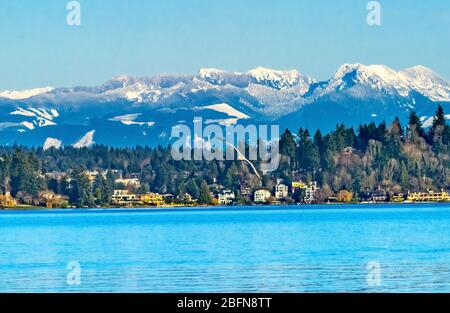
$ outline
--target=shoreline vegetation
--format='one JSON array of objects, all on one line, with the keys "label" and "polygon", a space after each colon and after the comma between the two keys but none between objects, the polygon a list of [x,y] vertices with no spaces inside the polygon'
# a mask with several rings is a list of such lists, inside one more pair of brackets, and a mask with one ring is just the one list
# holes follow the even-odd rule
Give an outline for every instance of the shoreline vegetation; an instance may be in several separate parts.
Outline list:
[{"label": "shoreline vegetation", "polygon": [[436,204],[450,204],[450,202],[434,202],[430,201],[426,202],[410,202],[407,201],[403,202],[358,202],[340,203],[336,202],[303,204],[261,204],[239,205],[190,205],[186,206],[182,205],[173,206],[169,205],[157,206],[138,206],[126,207],[114,206],[92,207],[76,208],[78,207],[52,208],[48,208],[40,206],[31,206],[23,205],[15,207],[4,208],[0,208],[0,212],[3,211],[48,211],[81,210],[93,211],[98,210],[142,210],[187,209],[199,209],[212,210],[216,209],[220,210],[225,208],[229,209],[245,207],[252,208],[266,208],[268,209],[272,207],[301,208],[313,208],[326,206],[327,207],[335,207],[352,205],[359,206],[372,206],[374,205],[379,206],[388,205],[392,206],[411,205]]},{"label": "shoreline vegetation", "polygon": [[450,128],[447,124],[443,108],[439,104],[432,124],[425,128],[420,117],[412,111],[405,127],[397,117],[388,126],[385,122],[360,125],[357,129],[337,124],[335,130],[323,136],[319,129],[311,137],[309,130],[300,128],[296,134],[286,129],[279,141],[280,160],[278,170],[263,174],[259,160],[253,162],[256,172],[236,156],[235,160],[215,160],[209,161],[173,160],[170,147],[152,147],[116,148],[97,145],[80,148],[69,146],[48,149],[17,146],[0,146],[0,208],[16,208],[20,209],[47,208],[172,207],[251,205],[285,205],[341,203],[349,204],[382,203],[450,202]]}]

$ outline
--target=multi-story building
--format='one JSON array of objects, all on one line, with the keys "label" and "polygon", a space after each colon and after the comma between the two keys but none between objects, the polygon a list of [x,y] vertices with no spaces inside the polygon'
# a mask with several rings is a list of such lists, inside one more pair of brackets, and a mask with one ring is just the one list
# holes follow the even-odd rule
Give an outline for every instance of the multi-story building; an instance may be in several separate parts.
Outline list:
[{"label": "multi-story building", "polygon": [[288,195],[288,186],[285,185],[281,183],[282,184],[277,184],[275,188],[275,198],[278,199],[282,199],[287,197]]},{"label": "multi-story building", "polygon": [[138,200],[138,196],[134,194],[131,194],[129,190],[114,190],[113,194],[111,198],[111,202],[114,204],[123,205],[128,205],[136,203]]},{"label": "multi-story building", "polygon": [[386,192],[382,191],[378,191],[378,192],[373,193],[371,197],[372,198],[372,202],[375,203],[386,202],[388,200],[388,196]]},{"label": "multi-story building", "polygon": [[232,203],[235,198],[235,193],[230,190],[224,190],[222,193],[218,194],[218,203],[221,205],[227,205]]},{"label": "multi-story building", "polygon": [[139,196],[140,201],[144,203],[145,204],[153,206],[160,206],[165,204],[164,196],[156,193],[148,193]]},{"label": "multi-story building", "polygon": [[305,194],[304,201],[307,203],[311,203],[315,201],[316,194],[319,189],[319,188],[316,181],[313,181],[309,183],[308,184],[301,181],[293,181],[291,185],[292,193],[294,193],[298,190],[301,189],[305,190]]},{"label": "multi-story building", "polygon": [[255,191],[254,196],[254,202],[257,203],[263,203],[267,202],[268,198],[272,197],[270,191],[264,189],[260,189],[260,190]]},{"label": "multi-story building", "polygon": [[241,185],[240,188],[240,192],[242,196],[246,197],[250,197],[252,195],[253,191],[251,187],[247,185]]},{"label": "multi-story building", "polygon": [[297,190],[302,189],[306,189],[307,187],[307,185],[301,181],[294,181],[291,183],[291,187],[292,193],[295,193]]},{"label": "multi-story building", "polygon": [[39,193],[39,205],[44,206],[47,208],[63,208],[68,206],[68,198],[62,195],[56,194],[50,191],[44,191]]},{"label": "multi-story building", "polygon": [[312,181],[305,189],[305,196],[304,201],[307,203],[311,203],[315,201],[316,199],[315,200],[316,192],[320,189],[317,187],[317,183],[316,181]]},{"label": "multi-story building", "polygon": [[183,195],[179,197],[181,201],[183,201],[185,203],[192,203],[193,201],[193,200],[192,196],[188,193],[184,193]]},{"label": "multi-story building", "polygon": [[450,201],[450,196],[448,192],[443,191],[439,192],[435,192],[431,190],[426,191],[428,192],[417,192],[409,193],[407,197],[407,201],[412,202],[446,202]]}]

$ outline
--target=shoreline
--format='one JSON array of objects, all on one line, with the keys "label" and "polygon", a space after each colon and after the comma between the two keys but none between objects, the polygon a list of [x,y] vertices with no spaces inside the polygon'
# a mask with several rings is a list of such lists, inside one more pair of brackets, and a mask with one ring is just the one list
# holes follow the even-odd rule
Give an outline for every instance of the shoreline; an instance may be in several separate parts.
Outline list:
[{"label": "shoreline", "polygon": [[252,207],[258,210],[269,210],[273,208],[286,209],[313,209],[321,207],[359,206],[357,207],[372,206],[388,206],[421,205],[441,205],[450,204],[450,202],[394,202],[378,203],[357,202],[353,203],[332,203],[310,204],[280,204],[244,205],[212,206],[208,205],[198,206],[161,206],[157,207],[153,206],[117,207],[103,207],[81,208],[72,207],[64,208],[27,207],[11,208],[4,208],[0,209],[0,213],[5,212],[73,212],[80,211],[84,212],[107,211],[119,211],[123,212],[144,211],[189,211],[206,210],[210,211],[237,210],[245,208],[252,211]]}]

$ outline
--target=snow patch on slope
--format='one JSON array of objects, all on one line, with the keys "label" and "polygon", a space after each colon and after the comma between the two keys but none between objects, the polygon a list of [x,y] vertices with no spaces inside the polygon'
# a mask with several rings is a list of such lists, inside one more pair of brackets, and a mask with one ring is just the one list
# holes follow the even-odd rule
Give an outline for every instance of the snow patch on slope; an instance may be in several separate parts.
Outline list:
[{"label": "snow patch on slope", "polygon": [[218,112],[227,114],[230,118],[224,119],[209,119],[205,121],[208,124],[214,123],[218,123],[222,125],[235,125],[239,120],[240,119],[246,119],[250,118],[249,116],[237,110],[229,105],[225,103],[218,103],[220,104],[216,104],[203,107],[203,109],[209,109]]},{"label": "snow patch on slope", "polygon": [[90,130],[92,131],[87,132],[82,138],[73,145],[76,148],[88,147],[94,144],[94,138],[95,130]]},{"label": "snow patch on slope", "polygon": [[224,113],[230,116],[242,119],[246,119],[250,118],[249,116],[237,110],[229,105],[225,103],[221,103],[219,104],[209,105],[204,107],[204,108],[213,110],[219,112]]},{"label": "snow patch on slope", "polygon": [[108,120],[113,121],[120,122],[125,125],[138,125],[142,126],[144,125],[149,126],[149,127],[154,125],[156,123],[154,122],[147,122],[135,121],[138,117],[142,115],[141,113],[136,113],[134,114],[130,114],[118,116],[111,118]]},{"label": "snow patch on slope", "polygon": [[22,125],[30,130],[33,130],[35,128],[33,123],[25,121],[23,122],[21,122],[20,125]]},{"label": "snow patch on slope", "polygon": [[62,145],[62,141],[58,139],[54,138],[52,138],[48,137],[45,141],[43,147],[44,150],[47,150],[53,147],[57,149],[59,149]]},{"label": "snow patch on slope", "polygon": [[35,126],[38,127],[54,126],[57,125],[53,120],[60,115],[59,114],[58,111],[54,109],[49,110],[40,108],[30,108],[26,109],[19,107],[15,110],[9,114],[14,115],[22,116],[28,119],[19,124],[24,126],[28,129],[31,130],[35,129]]},{"label": "snow patch on slope", "polygon": [[[434,116],[429,117],[425,116],[423,116],[419,119],[422,121],[422,125],[424,128],[428,128],[432,126],[434,121]],[[450,120],[450,114],[445,115],[445,117],[446,120]]]}]

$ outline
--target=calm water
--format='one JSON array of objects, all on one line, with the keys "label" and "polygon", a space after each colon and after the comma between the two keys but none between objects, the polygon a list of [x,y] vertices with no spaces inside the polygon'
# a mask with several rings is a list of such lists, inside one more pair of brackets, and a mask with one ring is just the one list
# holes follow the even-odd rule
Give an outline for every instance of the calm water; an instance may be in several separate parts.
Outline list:
[{"label": "calm water", "polygon": [[[340,292],[377,292],[384,291],[407,292],[450,292],[450,205],[366,205],[362,206],[336,206],[249,208],[214,210],[138,210],[80,211],[0,212],[0,292],[25,291],[47,292],[51,291],[142,292]],[[381,286],[369,286],[367,282],[368,271],[366,267],[371,260],[380,264]],[[68,285],[66,279],[68,272],[67,263],[77,261],[81,267],[81,285]]]}]

